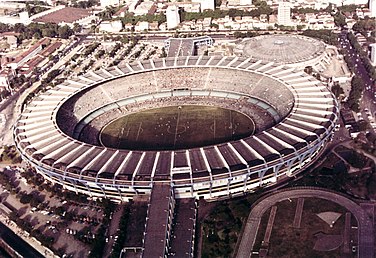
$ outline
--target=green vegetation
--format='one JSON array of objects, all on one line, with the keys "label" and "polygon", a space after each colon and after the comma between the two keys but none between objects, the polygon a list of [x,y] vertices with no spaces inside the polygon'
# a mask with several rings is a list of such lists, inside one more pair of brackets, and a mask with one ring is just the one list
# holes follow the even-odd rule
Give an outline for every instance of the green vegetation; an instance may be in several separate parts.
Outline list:
[{"label": "green vegetation", "polygon": [[375,67],[371,64],[370,60],[368,57],[368,53],[364,51],[360,45],[359,44],[356,38],[353,33],[348,33],[348,37],[349,41],[354,48],[356,53],[359,55],[361,60],[370,78],[375,82],[376,80],[376,71]]},{"label": "green vegetation", "polygon": [[337,153],[349,163],[352,167],[362,169],[360,168],[364,168],[367,164],[369,164],[370,159],[363,155],[352,149],[347,148],[343,146],[340,146],[335,149]]},{"label": "green vegetation", "polygon": [[334,21],[336,26],[341,27],[345,26],[347,25],[346,20],[346,16],[341,13],[342,12],[338,12],[332,17],[334,17]]},{"label": "green vegetation", "polygon": [[104,217],[101,225],[97,232],[97,235],[94,241],[93,240],[91,251],[89,255],[89,258],[99,258],[103,257],[106,236],[105,236],[110,220],[111,215],[115,209],[116,205],[113,203],[108,199],[103,199],[101,203],[100,203],[102,206],[104,210]]},{"label": "green vegetation", "polygon": [[[374,18],[373,18],[365,17],[367,18],[358,21],[354,24],[352,28],[355,32],[360,33],[364,36],[366,37],[368,36],[367,33],[369,32],[373,33],[373,37],[375,36],[376,24],[376,22]],[[372,38],[372,35],[371,36]]]},{"label": "green vegetation", "polygon": [[81,8],[85,9],[90,8],[99,4],[99,1],[97,0],[92,0],[82,1],[72,0],[71,3],[72,7]]},{"label": "green vegetation", "polygon": [[251,203],[259,196],[253,195],[247,199],[243,199],[220,202],[213,210],[211,214],[202,222],[202,258],[217,257],[230,257],[233,252],[243,224],[248,217],[251,206]]},{"label": "green vegetation", "polygon": [[314,8],[307,7],[305,8],[294,8],[290,11],[292,11],[292,13],[296,14],[294,13],[300,14],[315,13],[317,14],[320,13],[321,10],[314,9]]},{"label": "green vegetation", "polygon": [[[41,12],[48,10],[48,8],[41,6],[37,5],[33,6],[28,2],[27,1],[25,11],[27,11],[30,17],[31,16]],[[43,2],[42,5],[44,4]]]},{"label": "green vegetation", "polygon": [[136,16],[130,13],[126,13],[125,15],[126,16],[119,19],[122,21],[123,25],[129,23],[135,25],[139,22],[146,21],[151,23],[152,22],[158,22],[158,26],[159,25],[162,23],[166,22],[166,17],[163,13],[151,15],[151,14],[142,15],[140,16]]},{"label": "green vegetation", "polygon": [[315,30],[307,29],[309,30],[304,30],[302,33],[302,35],[318,39],[323,40],[324,42],[328,44],[335,45],[337,44],[338,35],[331,30]]},{"label": "green vegetation", "polygon": [[113,246],[111,256],[109,257],[116,258],[120,257],[121,252],[123,248],[125,241],[127,237],[127,230],[129,218],[129,215],[130,211],[129,206],[125,206],[127,207],[124,207],[122,216],[121,216],[119,224],[118,233],[117,235],[118,237]]},{"label": "green vegetation", "polygon": [[253,10],[247,11],[237,9],[221,10],[217,9],[213,10],[205,10],[204,12],[198,13],[184,12],[184,10],[181,14],[181,20],[184,21],[189,21],[207,18],[212,18],[214,19],[223,18],[226,16],[232,17],[233,18],[237,16],[241,16],[241,17],[245,16],[260,17],[261,14],[269,15],[273,13],[273,10],[263,1],[258,1],[258,5],[256,5],[257,1],[255,4],[257,8]]},{"label": "green vegetation", "polygon": [[351,88],[347,102],[348,105],[353,111],[358,112],[360,111],[360,100],[362,96],[364,89],[364,83],[360,76],[354,76],[351,81]]},{"label": "green vegetation", "polygon": [[258,36],[260,35],[256,32],[252,31],[248,31],[244,33],[236,31],[235,33],[234,31],[234,37],[237,38],[249,38]]},{"label": "green vegetation", "polygon": [[103,130],[100,136],[102,143],[106,146],[117,148],[144,149],[142,150],[155,149],[161,150],[168,149],[176,149],[208,145],[241,138],[250,135],[254,130],[254,124],[249,118],[238,112],[217,107],[192,105],[182,106],[166,107],[148,110],[128,115],[115,120],[106,126]]},{"label": "green vegetation", "polygon": [[[282,201],[276,204],[277,207],[277,211],[268,248],[268,256],[273,257],[283,257],[293,253],[297,257],[340,257],[341,253],[340,249],[323,253],[318,251],[312,250],[316,239],[315,234],[321,232],[325,234],[341,235],[344,221],[344,215],[336,222],[332,228],[315,214],[326,211],[335,211],[343,214],[347,211],[343,207],[335,203],[321,199],[311,198],[305,198],[304,207],[300,228],[292,228],[295,214],[297,202],[296,200],[287,201]],[[270,212],[265,212],[262,218],[266,224],[270,214]],[[262,234],[262,237],[258,237],[258,241],[262,240],[266,230],[258,230],[258,235]],[[263,245],[259,241],[255,247],[262,247]],[[258,249],[253,250],[258,252]]]},{"label": "green vegetation", "polygon": [[357,5],[353,4],[349,5],[343,5],[338,7],[338,10],[342,12],[348,12],[352,13],[355,12],[358,7]]},{"label": "green vegetation", "polygon": [[82,57],[87,58],[87,56],[91,54],[99,47],[100,43],[96,42],[94,43],[93,43],[87,46],[81,55]]},{"label": "green vegetation", "polygon": [[22,159],[20,155],[16,149],[14,145],[10,146],[5,146],[7,145],[3,146],[3,151],[1,155],[0,156],[0,162],[5,163],[9,163],[14,164],[19,163],[23,160]]},{"label": "green vegetation", "polygon": [[40,39],[46,37],[57,37],[66,39],[73,35],[73,31],[68,25],[60,26],[56,24],[48,23],[47,24],[31,23],[26,26],[22,24],[18,23],[14,25],[0,23],[0,33],[6,32],[13,31],[21,35],[17,36],[18,40],[21,41],[25,39],[33,39],[31,38]]},{"label": "green vegetation", "polygon": [[25,220],[21,219],[19,214],[16,212],[11,212],[9,215],[9,219],[13,221],[22,229],[30,233],[31,236],[34,237],[39,240],[42,244],[43,245],[53,250],[53,246],[52,248],[53,242],[54,244],[56,240],[55,238],[44,235],[39,229],[34,229],[34,228],[31,223]]},{"label": "green vegetation", "polygon": [[335,83],[331,88],[331,90],[338,100],[339,98],[343,93],[344,95],[344,91],[342,87],[337,83]]},{"label": "green vegetation", "polygon": [[116,52],[123,46],[119,43],[116,43],[116,44],[109,54],[108,53],[109,57],[113,58],[116,54]]}]

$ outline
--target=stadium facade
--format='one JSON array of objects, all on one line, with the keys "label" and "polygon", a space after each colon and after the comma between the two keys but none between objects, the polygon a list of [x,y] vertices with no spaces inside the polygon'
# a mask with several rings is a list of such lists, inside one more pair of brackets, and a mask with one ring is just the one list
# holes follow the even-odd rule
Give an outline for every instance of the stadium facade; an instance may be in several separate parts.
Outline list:
[{"label": "stadium facade", "polygon": [[[35,167],[45,178],[70,190],[87,194],[93,197],[104,197],[119,201],[127,201],[138,195],[150,194],[155,183],[170,183],[175,198],[199,198],[212,199],[235,196],[277,183],[300,172],[313,161],[331,138],[338,118],[338,108],[336,99],[323,83],[293,67],[243,57],[189,56],[140,61],[90,72],[77,78],[69,79],[35,98],[27,105],[15,124],[13,132],[16,146],[23,158]],[[97,141],[101,128],[114,119],[142,109],[175,103],[202,100],[209,103],[236,103],[232,108],[241,110],[248,104],[262,110],[259,115],[261,124],[263,116],[273,118],[272,126],[260,126],[256,134],[242,139],[199,148],[161,151],[143,151],[112,149],[101,146]]]}]

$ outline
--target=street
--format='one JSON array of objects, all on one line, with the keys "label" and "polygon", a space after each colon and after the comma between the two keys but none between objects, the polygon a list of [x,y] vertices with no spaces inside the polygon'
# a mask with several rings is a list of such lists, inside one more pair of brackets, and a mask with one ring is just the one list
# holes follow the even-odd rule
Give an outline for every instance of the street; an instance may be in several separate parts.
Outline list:
[{"label": "street", "polygon": [[347,50],[351,59],[355,66],[355,74],[362,78],[365,84],[365,87],[363,97],[361,101],[361,108],[363,109],[368,108],[373,116],[375,116],[376,110],[376,101],[375,94],[376,90],[372,80],[369,76],[363,63],[360,57],[356,52],[347,38],[348,30],[342,30],[339,36],[340,44],[342,48]]},{"label": "street", "polygon": [[45,257],[42,255],[28,244],[2,223],[0,221],[0,237],[17,252],[24,257],[32,258],[35,257]]}]

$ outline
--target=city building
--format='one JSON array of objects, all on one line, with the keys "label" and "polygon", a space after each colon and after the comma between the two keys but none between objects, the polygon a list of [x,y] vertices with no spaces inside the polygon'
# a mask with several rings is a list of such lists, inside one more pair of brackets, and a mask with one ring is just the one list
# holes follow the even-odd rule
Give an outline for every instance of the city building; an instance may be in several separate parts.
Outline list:
[{"label": "city building", "polygon": [[178,7],[174,5],[169,5],[166,11],[167,27],[167,29],[173,29],[177,27],[180,23],[180,16]]},{"label": "city building", "polygon": [[215,8],[215,1],[213,0],[194,0],[191,2],[196,3],[194,2],[199,3],[200,3],[200,6],[201,12],[205,10],[214,10]]},{"label": "city building", "polygon": [[11,70],[7,69],[4,69],[0,71],[0,92],[4,91],[5,90],[10,90],[10,82],[14,77],[13,72]]},{"label": "city building", "polygon": [[252,0],[240,0],[239,3],[241,5],[252,5]]},{"label": "city building", "polygon": [[140,3],[140,0],[129,0],[131,1],[127,1],[126,3],[128,7],[128,11],[130,12],[133,12],[134,14],[135,10]]},{"label": "city building", "polygon": [[7,66],[14,70],[15,70],[20,67],[34,57],[40,52],[41,52],[44,47],[48,44],[49,44],[49,39],[46,38],[37,43],[25,52],[24,52],[20,55],[16,56],[14,60],[8,63]]},{"label": "city building", "polygon": [[108,6],[117,6],[121,3],[120,2],[119,0],[100,0],[100,6],[104,8]]},{"label": "city building", "polygon": [[368,0],[329,0],[329,2],[338,6],[347,5],[353,5],[351,4],[358,5],[366,5],[368,2]]},{"label": "city building", "polygon": [[287,26],[291,25],[291,6],[289,2],[280,2],[278,6],[278,25],[282,25]]},{"label": "city building", "polygon": [[134,30],[138,32],[146,31],[149,30],[149,22],[145,21],[138,21],[136,25],[134,26]]},{"label": "city building", "polygon": [[155,3],[153,2],[142,2],[136,7],[134,11],[134,15],[138,16],[150,14],[154,14],[157,9],[157,7]]},{"label": "city building", "polygon": [[22,24],[27,25],[31,23],[31,20],[27,12],[21,12],[17,15],[11,15],[13,16],[5,15],[1,15],[0,17],[1,23],[14,25],[19,23]]},{"label": "city building", "polygon": [[186,12],[199,13],[201,10],[201,4],[197,2],[175,2],[174,5],[175,5],[180,9],[184,10]]},{"label": "city building", "polygon": [[119,32],[123,29],[122,22],[119,20],[115,20],[113,21],[102,21],[100,25],[99,26],[99,31],[103,31],[113,33]]},{"label": "city building", "polygon": [[369,8],[371,16],[372,17],[376,17],[376,0],[369,0]]},{"label": "city building", "polygon": [[92,20],[97,20],[98,18],[93,14],[92,10],[86,9],[61,6],[57,8],[53,8],[50,10],[40,13],[36,16],[32,16],[33,22],[40,23],[52,23],[60,25],[67,25],[73,27],[75,23],[85,26],[86,25],[91,24]]}]

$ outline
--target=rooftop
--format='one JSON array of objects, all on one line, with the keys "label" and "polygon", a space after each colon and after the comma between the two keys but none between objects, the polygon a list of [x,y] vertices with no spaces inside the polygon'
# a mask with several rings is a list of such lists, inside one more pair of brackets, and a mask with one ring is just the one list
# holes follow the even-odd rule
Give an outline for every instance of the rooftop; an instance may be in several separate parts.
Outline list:
[{"label": "rooftop", "polygon": [[310,60],[322,54],[325,50],[325,44],[318,40],[312,38],[294,35],[264,35],[244,40],[237,45],[235,52],[240,55],[277,63],[284,64],[291,64]]},{"label": "rooftop", "polygon": [[91,15],[91,11],[87,9],[75,8],[71,7],[67,7],[65,8],[64,8],[48,14],[39,18],[35,19],[34,22],[47,23],[53,23],[58,24],[63,22],[66,23],[72,23],[83,18],[87,17]]}]

